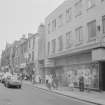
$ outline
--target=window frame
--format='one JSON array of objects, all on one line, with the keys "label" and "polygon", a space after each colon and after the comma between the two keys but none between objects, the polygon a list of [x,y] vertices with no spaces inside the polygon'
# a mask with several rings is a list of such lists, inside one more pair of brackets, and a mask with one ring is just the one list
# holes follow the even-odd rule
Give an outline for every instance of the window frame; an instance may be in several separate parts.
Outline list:
[{"label": "window frame", "polygon": [[[84,1],[80,0],[76,2],[75,5],[75,17],[81,16],[82,14],[82,2]],[[80,7],[80,8],[79,9],[79,7]]]},{"label": "window frame", "polygon": [[62,35],[58,37],[58,51],[62,51],[63,49],[63,36]]},{"label": "window frame", "polygon": [[66,49],[70,48],[72,45],[72,31],[70,31],[66,33]]},{"label": "window frame", "polygon": [[56,39],[53,39],[52,42],[52,53],[55,53],[56,49]]},{"label": "window frame", "polygon": [[[102,15],[102,25],[103,33],[105,33],[105,23],[103,21],[105,21],[105,14],[103,17]],[[103,25],[103,23],[104,23],[104,24]]]},{"label": "window frame", "polygon": [[[96,39],[97,33],[97,31],[96,20],[93,20],[87,23],[88,31],[88,40],[91,40]],[[93,23],[94,21],[95,23],[95,37],[94,35],[90,35],[89,27],[89,25]],[[93,28],[90,28],[92,31]],[[93,31],[90,32],[92,33]],[[92,26],[91,25],[91,27],[92,27]]]},{"label": "window frame", "polygon": [[66,22],[70,22],[72,18],[72,8],[70,7],[71,8],[67,8],[66,11]]},{"label": "window frame", "polygon": [[56,19],[52,20],[52,32],[56,30],[57,24]]}]

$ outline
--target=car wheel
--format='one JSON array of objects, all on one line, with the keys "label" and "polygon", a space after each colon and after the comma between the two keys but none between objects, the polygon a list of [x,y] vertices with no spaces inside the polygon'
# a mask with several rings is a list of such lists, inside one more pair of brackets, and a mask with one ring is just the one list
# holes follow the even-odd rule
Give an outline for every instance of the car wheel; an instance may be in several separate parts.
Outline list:
[{"label": "car wheel", "polygon": [[7,82],[6,86],[8,89],[10,87],[8,83]]},{"label": "car wheel", "polygon": [[6,87],[6,83],[4,83],[5,88]]},{"label": "car wheel", "polygon": [[21,88],[21,85],[18,85],[18,88]]}]

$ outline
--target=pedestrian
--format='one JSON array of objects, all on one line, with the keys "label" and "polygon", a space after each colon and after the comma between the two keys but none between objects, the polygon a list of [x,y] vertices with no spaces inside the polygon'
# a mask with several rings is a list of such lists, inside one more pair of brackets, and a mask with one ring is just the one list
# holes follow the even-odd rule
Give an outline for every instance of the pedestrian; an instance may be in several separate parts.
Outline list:
[{"label": "pedestrian", "polygon": [[91,78],[92,77],[88,76],[85,81],[86,85],[86,91],[89,92],[90,92],[91,79]]},{"label": "pedestrian", "polygon": [[72,79],[69,84],[70,89],[73,91],[74,89],[74,83]]},{"label": "pedestrian", "polygon": [[46,75],[46,86],[50,91],[51,87],[51,80],[49,75]]},{"label": "pedestrian", "polygon": [[82,76],[80,76],[79,81],[79,87],[80,91],[84,91],[84,77]]}]

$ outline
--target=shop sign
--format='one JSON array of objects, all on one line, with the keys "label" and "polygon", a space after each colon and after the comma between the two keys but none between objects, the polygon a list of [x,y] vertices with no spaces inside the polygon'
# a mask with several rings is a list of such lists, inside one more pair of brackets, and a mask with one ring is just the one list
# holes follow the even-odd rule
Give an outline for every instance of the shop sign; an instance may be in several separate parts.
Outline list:
[{"label": "shop sign", "polygon": [[92,61],[94,61],[105,60],[105,49],[103,48],[97,48],[99,49],[94,49],[92,52]]},{"label": "shop sign", "polygon": [[55,65],[54,66],[54,61],[49,59],[48,59],[46,60],[45,61],[45,66],[48,67],[54,67]]}]

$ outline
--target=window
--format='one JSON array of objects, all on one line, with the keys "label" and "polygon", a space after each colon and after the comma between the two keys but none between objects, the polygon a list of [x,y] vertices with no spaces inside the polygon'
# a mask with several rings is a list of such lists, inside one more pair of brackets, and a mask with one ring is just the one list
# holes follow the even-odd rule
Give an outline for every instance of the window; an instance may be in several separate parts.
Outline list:
[{"label": "window", "polygon": [[61,13],[58,18],[59,18],[59,26],[57,27],[61,27],[63,24],[63,15]]},{"label": "window", "polygon": [[82,42],[83,40],[83,27],[80,27],[76,29],[76,38],[77,42]]},{"label": "window", "polygon": [[89,22],[88,25],[88,38],[90,39],[94,39],[92,38],[96,37],[96,20]]},{"label": "window", "polygon": [[33,38],[33,48],[34,50],[35,42],[35,38]]},{"label": "window", "polygon": [[29,49],[30,47],[30,38],[29,40]]},{"label": "window", "polygon": [[56,45],[56,39],[53,39],[52,42],[52,53],[55,53]]},{"label": "window", "polygon": [[79,0],[75,5],[75,10],[76,16],[75,14],[76,17],[81,15],[82,13],[82,0]]},{"label": "window", "polygon": [[67,32],[66,35],[66,48],[70,48],[72,44],[72,38],[71,40],[72,36],[72,32]]},{"label": "window", "polygon": [[55,31],[56,29],[56,19],[52,21],[52,31]]},{"label": "window", "polygon": [[34,63],[34,51],[32,51],[32,60]]},{"label": "window", "polygon": [[71,18],[72,13],[71,8],[68,8],[66,11],[66,22],[68,22],[72,19]]},{"label": "window", "polygon": [[103,16],[102,19],[103,31],[104,34],[105,32],[105,16]]},{"label": "window", "polygon": [[58,49],[59,51],[63,50],[63,38],[64,37],[60,36],[58,38],[59,47]]},{"label": "window", "polygon": [[50,34],[50,22],[48,25],[48,34]]},{"label": "window", "polygon": [[48,42],[48,56],[50,53],[50,42]]},{"label": "window", "polygon": [[95,6],[95,0],[88,0],[88,8],[90,8],[94,6]]}]

